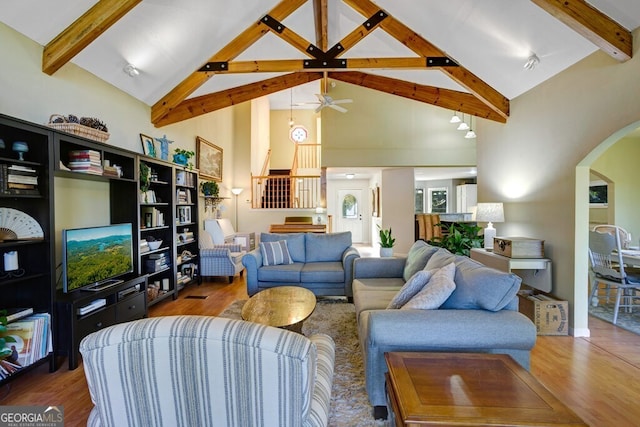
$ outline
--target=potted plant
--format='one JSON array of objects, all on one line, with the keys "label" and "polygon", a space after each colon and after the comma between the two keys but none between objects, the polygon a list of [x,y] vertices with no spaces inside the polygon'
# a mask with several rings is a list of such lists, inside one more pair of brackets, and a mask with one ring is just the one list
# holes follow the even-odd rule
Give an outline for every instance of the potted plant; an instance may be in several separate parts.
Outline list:
[{"label": "potted plant", "polygon": [[173,156],[173,162],[180,165],[189,167],[189,169],[192,169],[193,165],[189,160],[195,155],[195,151],[187,150],[179,148],[175,148]]},{"label": "potted plant", "polygon": [[200,190],[203,194],[204,196],[217,198],[219,195],[219,187],[216,181],[202,181],[200,184]]},{"label": "potted plant", "polygon": [[392,237],[392,228],[384,229],[378,226],[379,230],[380,242],[381,249],[380,250],[380,257],[389,257],[393,255],[393,247],[395,243],[395,238]]},{"label": "potted plant", "polygon": [[[480,248],[484,246],[484,240],[483,236],[479,234],[483,228],[474,224],[460,223],[451,223],[442,237],[436,237],[430,242],[432,245],[442,247],[455,254],[469,256],[471,248]],[[436,225],[442,227],[442,223]]]}]

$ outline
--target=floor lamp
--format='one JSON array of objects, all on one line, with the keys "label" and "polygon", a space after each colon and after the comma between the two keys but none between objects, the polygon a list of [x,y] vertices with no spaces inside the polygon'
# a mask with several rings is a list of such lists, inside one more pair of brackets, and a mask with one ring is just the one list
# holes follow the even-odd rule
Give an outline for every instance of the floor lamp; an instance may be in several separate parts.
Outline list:
[{"label": "floor lamp", "polygon": [[231,191],[234,194],[235,198],[235,227],[237,233],[239,231],[238,222],[238,196],[242,193],[243,189],[244,188],[232,188]]}]

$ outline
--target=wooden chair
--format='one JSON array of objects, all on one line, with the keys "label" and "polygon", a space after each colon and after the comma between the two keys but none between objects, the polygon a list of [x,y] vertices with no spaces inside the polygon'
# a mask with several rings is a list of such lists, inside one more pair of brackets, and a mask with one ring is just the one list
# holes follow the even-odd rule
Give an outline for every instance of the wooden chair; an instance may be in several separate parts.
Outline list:
[{"label": "wooden chair", "polygon": [[634,300],[640,298],[636,293],[640,288],[640,273],[639,269],[625,268],[622,258],[620,233],[611,234],[594,231],[589,231],[589,254],[591,286],[592,284],[590,299],[593,305],[597,305],[599,300],[598,293],[601,284],[605,285],[608,300],[609,289],[617,289],[613,320],[616,325],[619,309],[624,307],[630,312],[636,304]]},{"label": "wooden chair", "polygon": [[621,243],[622,249],[628,249],[631,242],[631,234],[621,227],[615,225],[608,224],[604,225],[597,225],[593,227],[593,231],[597,231],[599,232],[613,234],[617,232],[619,234]]}]

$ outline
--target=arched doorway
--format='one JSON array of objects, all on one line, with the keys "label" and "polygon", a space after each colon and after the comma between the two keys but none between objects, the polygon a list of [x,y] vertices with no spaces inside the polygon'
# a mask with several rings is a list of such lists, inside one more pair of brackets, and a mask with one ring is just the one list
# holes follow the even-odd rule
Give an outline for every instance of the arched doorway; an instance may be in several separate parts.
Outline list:
[{"label": "arched doorway", "polygon": [[[574,256],[574,275],[575,279],[574,296],[574,316],[575,336],[589,336],[588,321],[588,299],[589,291],[588,268],[588,232],[590,223],[589,206],[589,186],[592,179],[592,166],[597,159],[617,143],[640,127],[640,120],[619,130],[607,138],[590,152],[584,158],[576,167],[575,192],[575,216],[574,243],[575,247]],[[609,201],[615,200],[615,193]]]}]

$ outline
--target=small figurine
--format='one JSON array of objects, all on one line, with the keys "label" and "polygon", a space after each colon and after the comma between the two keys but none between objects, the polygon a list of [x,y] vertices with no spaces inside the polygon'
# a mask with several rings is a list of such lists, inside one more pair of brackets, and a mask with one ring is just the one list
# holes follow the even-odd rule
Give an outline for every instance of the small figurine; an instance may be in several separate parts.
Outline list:
[{"label": "small figurine", "polygon": [[169,144],[173,142],[172,140],[168,140],[165,133],[162,138],[154,138],[160,143],[161,149],[161,159],[164,160],[168,160],[169,146]]}]

